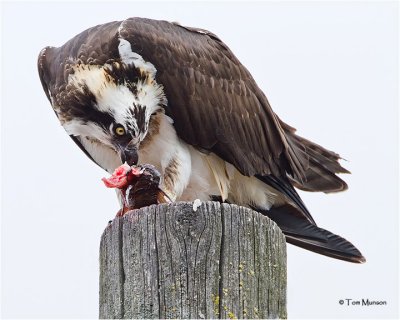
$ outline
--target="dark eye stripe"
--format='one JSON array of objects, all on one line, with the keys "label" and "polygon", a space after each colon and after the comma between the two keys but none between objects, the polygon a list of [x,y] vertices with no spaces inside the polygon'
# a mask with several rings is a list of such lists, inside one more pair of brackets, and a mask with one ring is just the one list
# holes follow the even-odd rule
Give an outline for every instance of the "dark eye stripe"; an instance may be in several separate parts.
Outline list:
[{"label": "dark eye stripe", "polygon": [[109,130],[111,124],[115,122],[114,118],[111,114],[107,112],[99,111],[96,106],[97,102],[95,95],[90,91],[87,85],[83,85],[81,90],[75,89],[66,97],[64,102],[60,108],[62,113],[67,115],[67,118],[76,118],[80,119],[84,123],[93,122],[107,130]]},{"label": "dark eye stripe", "polygon": [[104,128],[108,130],[110,129],[108,129],[114,121],[115,121],[113,116],[112,116],[108,113],[100,111],[99,111],[95,108],[94,108],[90,110],[89,115],[89,119],[94,122],[97,123]]}]

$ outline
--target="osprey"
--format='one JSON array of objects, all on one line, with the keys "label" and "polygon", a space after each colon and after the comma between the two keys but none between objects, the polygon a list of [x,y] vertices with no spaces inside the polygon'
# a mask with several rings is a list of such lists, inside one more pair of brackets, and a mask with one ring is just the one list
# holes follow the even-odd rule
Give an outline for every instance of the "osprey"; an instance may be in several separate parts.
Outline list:
[{"label": "osprey", "polygon": [[41,51],[38,61],[39,74],[45,92],[61,124],[77,145],[97,164],[110,173],[123,163],[134,164],[152,164],[161,174],[162,189],[172,201],[215,200],[224,201],[252,208],[275,221],[284,233],[288,242],[312,251],[335,258],[355,262],[365,262],[364,257],[350,242],[324,229],[318,227],[294,187],[307,191],[336,192],[346,190],[348,185],[335,174],[349,172],[339,164],[339,155],[297,135],[295,129],[285,123],[273,112],[267,99],[250,74],[224,42],[211,32],[201,29],[185,27],[175,23],[139,18],[130,18],[93,27],[79,34],[58,48],[46,47]]}]

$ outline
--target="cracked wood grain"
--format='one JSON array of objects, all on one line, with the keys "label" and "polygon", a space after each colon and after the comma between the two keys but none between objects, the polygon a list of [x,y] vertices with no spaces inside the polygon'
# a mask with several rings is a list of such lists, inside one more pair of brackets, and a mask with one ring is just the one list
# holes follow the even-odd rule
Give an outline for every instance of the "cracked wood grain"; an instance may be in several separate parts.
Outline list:
[{"label": "cracked wood grain", "polygon": [[148,207],[132,211],[120,218],[116,218],[106,229],[102,235],[100,247],[100,318],[226,318],[286,318],[286,243],[282,233],[275,223],[255,211],[234,205],[205,202],[194,212],[192,203],[182,202]]}]

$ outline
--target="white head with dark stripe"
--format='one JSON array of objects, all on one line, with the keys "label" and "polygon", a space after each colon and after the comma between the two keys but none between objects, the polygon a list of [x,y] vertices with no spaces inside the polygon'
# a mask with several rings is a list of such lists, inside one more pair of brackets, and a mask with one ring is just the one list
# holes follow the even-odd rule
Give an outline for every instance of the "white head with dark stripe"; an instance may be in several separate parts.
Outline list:
[{"label": "white head with dark stripe", "polygon": [[69,61],[69,67],[70,71],[68,77],[66,86],[57,93],[55,97],[51,97],[53,107],[63,126],[70,135],[84,137],[101,143],[117,152],[123,162],[130,164],[136,164],[138,160],[137,149],[147,133],[151,116],[162,108],[166,103],[162,86],[158,85],[154,79],[155,71],[153,64],[142,62],[138,64],[138,57],[135,61],[126,57],[127,53],[119,48],[121,59],[102,65],[91,65]]}]

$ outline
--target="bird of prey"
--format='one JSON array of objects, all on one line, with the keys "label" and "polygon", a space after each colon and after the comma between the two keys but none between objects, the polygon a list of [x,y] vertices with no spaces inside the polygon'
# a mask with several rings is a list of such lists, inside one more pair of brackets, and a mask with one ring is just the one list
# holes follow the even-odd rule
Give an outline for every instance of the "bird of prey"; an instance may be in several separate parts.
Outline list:
[{"label": "bird of prey", "polygon": [[132,18],[96,26],[82,32],[60,47],[46,47],[39,53],[38,68],[43,88],[60,122],[69,135],[91,160],[110,173],[121,164],[152,164],[161,174],[161,187],[171,201],[218,200],[252,208],[275,221],[286,236],[287,242],[330,257],[358,263],[366,261],[361,253],[348,241],[318,226],[294,188],[328,193],[346,190],[348,185],[335,174],[349,172],[339,164],[339,155],[297,135],[294,128],[283,122],[273,111],[266,97],[249,72],[220,38],[207,30],[182,26],[176,23],[140,18]]}]

